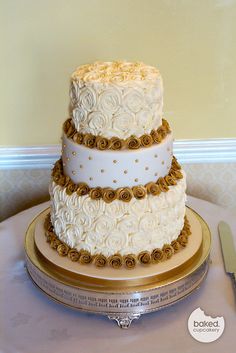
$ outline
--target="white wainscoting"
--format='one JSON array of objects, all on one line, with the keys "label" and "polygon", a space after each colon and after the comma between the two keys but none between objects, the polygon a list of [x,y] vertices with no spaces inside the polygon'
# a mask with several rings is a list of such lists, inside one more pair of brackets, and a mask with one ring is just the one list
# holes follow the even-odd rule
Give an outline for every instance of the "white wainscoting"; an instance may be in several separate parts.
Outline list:
[{"label": "white wainscoting", "polygon": [[[221,205],[236,210],[236,139],[210,139],[208,140],[177,140],[174,144],[174,153],[184,168],[187,174],[187,192],[192,195]],[[52,145],[48,146],[10,147],[0,147],[0,221],[20,211],[45,200],[49,198],[48,191],[51,170],[54,163],[60,156],[61,150],[60,145]]]},{"label": "white wainscoting", "polygon": [[[176,140],[174,143],[174,152],[180,163],[215,163],[236,162],[236,139],[210,139],[206,140],[200,139],[202,140]],[[50,145],[46,146],[11,147],[0,147],[0,169],[38,169],[51,168],[52,164],[59,158],[61,149],[60,145]]]}]

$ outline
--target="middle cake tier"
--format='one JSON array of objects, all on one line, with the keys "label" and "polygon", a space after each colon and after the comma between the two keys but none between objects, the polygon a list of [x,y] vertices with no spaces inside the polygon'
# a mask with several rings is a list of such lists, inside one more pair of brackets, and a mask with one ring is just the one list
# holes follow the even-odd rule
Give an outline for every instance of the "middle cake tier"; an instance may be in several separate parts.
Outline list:
[{"label": "middle cake tier", "polygon": [[110,187],[117,188],[127,186],[131,187],[140,184],[144,185],[151,181],[155,181],[160,177],[166,176],[170,171],[173,154],[173,136],[171,132],[158,144],[154,144],[148,148],[140,148],[136,150],[127,150],[129,149],[115,151],[111,150],[102,151],[89,148],[83,145],[78,144],[64,134],[62,138],[62,156],[63,168],[65,175],[69,176],[74,183],[84,182],[93,187]]}]

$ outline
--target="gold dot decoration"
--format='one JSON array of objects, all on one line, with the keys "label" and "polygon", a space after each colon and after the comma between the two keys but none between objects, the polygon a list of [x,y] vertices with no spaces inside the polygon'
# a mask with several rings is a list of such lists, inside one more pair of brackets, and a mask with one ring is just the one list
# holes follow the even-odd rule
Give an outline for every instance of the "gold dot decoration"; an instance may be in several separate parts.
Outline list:
[{"label": "gold dot decoration", "polygon": [[90,160],[92,160],[92,157],[90,156],[87,158]]},{"label": "gold dot decoration", "polygon": [[113,180],[113,183],[117,183],[117,180]]},{"label": "gold dot decoration", "polygon": [[113,160],[113,163],[116,164],[117,162],[117,160]]},{"label": "gold dot decoration", "polygon": [[149,167],[145,167],[145,170],[149,170]]},{"label": "gold dot decoration", "polygon": [[162,162],[162,165],[164,165],[164,159]]},{"label": "gold dot decoration", "polygon": [[104,173],[105,170],[103,169],[101,169],[101,173]]},{"label": "gold dot decoration", "polygon": [[63,163],[64,168],[66,165],[66,163]]},{"label": "gold dot decoration", "polygon": [[129,172],[126,170],[124,170],[124,174],[127,174]]},{"label": "gold dot decoration", "polygon": [[78,166],[80,167],[81,170],[83,167],[83,165]]},{"label": "gold dot decoration", "polygon": [[66,144],[63,144],[63,147],[66,148]]},{"label": "gold dot decoration", "polygon": [[134,181],[137,182],[138,182],[138,178],[135,178]]},{"label": "gold dot decoration", "polygon": [[75,156],[76,154],[76,152],[74,151],[72,151],[72,155]]},{"label": "gold dot decoration", "polygon": [[158,156],[159,155],[155,154],[154,157],[157,158]]},{"label": "gold dot decoration", "polygon": [[65,159],[68,161],[70,161],[70,158],[68,157]]},{"label": "gold dot decoration", "polygon": [[170,147],[167,147],[167,151],[169,152],[170,151]]},{"label": "gold dot decoration", "polygon": [[77,173],[73,170],[72,173],[74,175]]},{"label": "gold dot decoration", "polygon": [[92,181],[94,179],[91,177],[88,179]]},{"label": "gold dot decoration", "polygon": [[135,163],[138,163],[140,161],[137,159],[135,159]]},{"label": "gold dot decoration", "polygon": [[157,172],[153,175],[157,176],[159,174]]}]

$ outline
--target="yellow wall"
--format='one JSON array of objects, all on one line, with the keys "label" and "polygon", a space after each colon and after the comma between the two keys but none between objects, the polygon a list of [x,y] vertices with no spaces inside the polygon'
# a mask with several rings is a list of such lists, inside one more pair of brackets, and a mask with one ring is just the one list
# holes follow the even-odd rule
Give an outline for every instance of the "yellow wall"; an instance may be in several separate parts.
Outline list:
[{"label": "yellow wall", "polygon": [[164,79],[165,94],[164,106],[165,114],[174,129],[176,138],[201,138],[234,137],[236,130],[236,121],[235,117],[236,107],[235,87],[236,79],[236,2],[232,0],[39,0],[1,0],[0,21],[2,29],[0,94],[1,134],[0,145],[30,145],[58,143],[61,132],[61,125],[67,116],[69,77],[71,73],[78,65],[96,60],[112,60],[117,59],[140,60],[159,68]]}]

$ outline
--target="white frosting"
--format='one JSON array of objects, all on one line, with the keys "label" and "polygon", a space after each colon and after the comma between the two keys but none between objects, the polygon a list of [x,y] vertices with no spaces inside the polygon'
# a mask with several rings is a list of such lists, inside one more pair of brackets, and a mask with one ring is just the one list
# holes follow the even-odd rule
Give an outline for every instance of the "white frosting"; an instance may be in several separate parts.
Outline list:
[{"label": "white frosting", "polygon": [[[101,63],[101,65],[92,65],[89,70],[88,65],[84,68],[79,68],[72,76],[70,90],[70,109],[75,128],[82,133],[90,133],[94,135],[100,135],[109,138],[116,136],[123,139],[133,135],[140,136],[146,133],[150,133],[152,129],[156,129],[160,126],[162,121],[163,97],[163,86],[162,79],[157,69],[144,65],[135,67],[133,63],[122,63],[117,69],[111,70],[108,68],[114,63]],[[107,68],[104,69],[104,64],[112,64]]]},{"label": "white frosting", "polygon": [[155,67],[139,62],[118,61],[108,62],[104,62],[96,61],[95,63],[82,65],[76,69],[76,70],[72,75],[72,80],[78,81],[89,82],[111,82],[115,83],[120,82],[135,81],[150,80],[154,80],[160,76],[159,71]]},{"label": "white frosting", "polygon": [[137,150],[122,150],[118,151],[108,150],[101,151],[96,149],[92,149],[78,144],[67,138],[64,133],[63,138],[63,144],[62,157],[64,173],[70,177],[74,183],[85,182],[92,187],[100,186],[101,187],[111,187],[115,188],[127,186],[144,185],[151,181],[155,181],[160,177],[167,175],[171,167],[173,144],[173,138],[171,133],[160,143],[147,148],[141,148]]},{"label": "white frosting", "polygon": [[164,244],[169,243],[177,238],[184,224],[185,207],[186,193],[185,195],[186,184],[185,173],[183,179],[178,180],[177,185],[169,187],[169,191],[158,196],[148,195],[145,199],[139,200],[134,198],[128,203],[116,200],[109,204],[106,203],[102,200],[93,200],[87,195],[83,196],[79,196],[75,193],[70,196],[66,194],[65,188],[59,186],[52,182],[50,186],[51,204],[51,218],[56,233],[59,238],[70,246],[79,250],[84,249],[88,250],[93,254],[103,253],[106,257],[112,255],[118,252],[122,255],[131,253],[136,254],[144,250],[152,251],[155,248],[161,248]]}]

